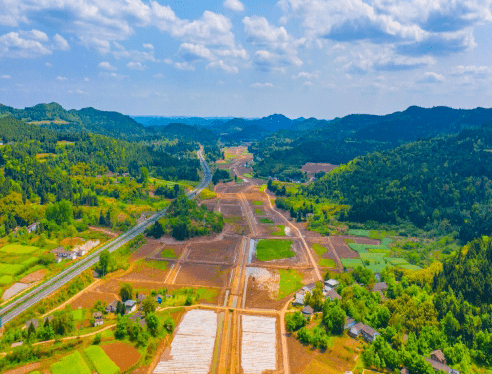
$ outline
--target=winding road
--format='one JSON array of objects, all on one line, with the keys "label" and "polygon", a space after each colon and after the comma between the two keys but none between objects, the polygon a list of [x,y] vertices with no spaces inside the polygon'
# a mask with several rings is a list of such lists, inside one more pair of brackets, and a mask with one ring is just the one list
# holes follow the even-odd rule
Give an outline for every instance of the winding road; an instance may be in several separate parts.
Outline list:
[{"label": "winding road", "polygon": [[[112,252],[116,250],[144,232],[146,228],[150,226],[165,215],[167,209],[164,209],[140,224],[135,226],[109,243],[106,244],[91,254],[85,257],[47,281],[34,288],[19,298],[10,303],[0,310],[1,321],[2,325],[10,321],[29,308],[59,289],[86,270],[98,262],[100,253],[105,250]],[[194,190],[186,194],[188,198],[193,199],[211,182],[212,174],[210,169],[203,155],[203,147],[197,152],[203,172],[203,179],[200,185]]]}]

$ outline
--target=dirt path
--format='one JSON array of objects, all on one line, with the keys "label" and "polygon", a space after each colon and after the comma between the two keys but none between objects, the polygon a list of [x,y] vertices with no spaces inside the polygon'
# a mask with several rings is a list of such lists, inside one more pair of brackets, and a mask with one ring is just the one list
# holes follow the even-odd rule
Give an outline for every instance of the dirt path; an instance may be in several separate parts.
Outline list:
[{"label": "dirt path", "polygon": [[288,350],[288,346],[285,325],[285,314],[288,308],[291,301],[289,300],[284,306],[280,312],[280,330],[282,346],[282,352],[283,362],[284,374],[290,374],[290,368]]},{"label": "dirt path", "polygon": [[337,252],[334,247],[332,243],[330,238],[329,237],[327,241],[331,250],[334,255],[335,259],[337,263],[338,268],[343,271],[343,266]]},{"label": "dirt path", "polygon": [[90,225],[89,230],[94,231],[101,232],[106,234],[114,238],[115,237],[119,236],[119,234],[113,232],[106,229],[101,228],[97,227],[91,227]]},{"label": "dirt path", "polygon": [[246,216],[246,218],[250,227],[251,232],[252,236],[257,236],[258,234],[255,219],[250,210],[246,199],[244,195],[244,194],[241,193],[237,195],[238,197],[244,212]]}]

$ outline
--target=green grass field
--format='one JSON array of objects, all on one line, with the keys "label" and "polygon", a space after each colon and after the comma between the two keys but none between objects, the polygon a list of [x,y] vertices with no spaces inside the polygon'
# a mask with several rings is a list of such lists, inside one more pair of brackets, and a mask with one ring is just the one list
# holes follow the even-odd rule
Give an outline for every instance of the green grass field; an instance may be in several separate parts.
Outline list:
[{"label": "green grass field", "polygon": [[166,258],[178,258],[174,250],[175,249],[169,248],[165,248],[161,253],[161,257]]},{"label": "green grass field", "polygon": [[265,183],[265,185],[262,185],[259,190],[260,192],[264,192],[267,188],[268,187]]},{"label": "green grass field", "polygon": [[265,214],[262,209],[260,209],[256,208],[255,211],[255,215],[265,215]]},{"label": "green grass field", "polygon": [[312,246],[313,250],[315,251],[317,255],[321,257],[322,255],[328,251],[328,249],[320,245],[321,244],[314,243]]},{"label": "green grass field", "polygon": [[261,201],[253,201],[253,205],[259,206],[263,205],[263,202]]},{"label": "green grass field", "polygon": [[354,269],[358,266],[360,266],[364,267],[363,263],[361,259],[341,259],[342,265],[346,268],[350,269]]},{"label": "green grass field", "polygon": [[52,374],[91,374],[91,372],[81,355],[78,351],[76,351],[68,356],[64,357],[59,361],[50,366],[50,370]]},{"label": "green grass field", "polygon": [[8,264],[0,263],[0,275],[15,275],[19,273],[24,267],[24,265],[16,264]]},{"label": "green grass field", "polygon": [[84,350],[86,354],[89,358],[91,362],[96,368],[99,374],[116,374],[120,372],[119,368],[107,355],[101,347],[97,346],[90,346]]},{"label": "green grass field", "polygon": [[291,249],[293,242],[290,240],[269,240],[263,239],[259,240],[256,248],[256,256],[259,261],[270,261],[276,259],[280,259],[284,258],[295,257],[295,253]]},{"label": "green grass field", "polygon": [[28,246],[17,244],[8,244],[0,249],[0,251],[8,253],[21,254],[26,254],[31,253],[38,250],[39,248],[32,246]]},{"label": "green grass field", "polygon": [[146,265],[145,266],[154,268],[162,270],[166,270],[167,269],[168,263],[167,261],[146,261],[142,263]]},{"label": "green grass field", "polygon": [[274,236],[286,236],[285,231],[285,225],[277,225],[276,231],[272,232],[271,235]]},{"label": "green grass field", "polygon": [[12,276],[8,275],[2,275],[4,276],[0,276],[0,286],[9,285],[7,284],[13,283],[14,279]]},{"label": "green grass field", "polygon": [[84,309],[76,309],[78,310],[73,310],[71,313],[73,317],[74,321],[80,321],[84,319],[86,315],[86,313]]},{"label": "green grass field", "polygon": [[303,288],[302,279],[302,275],[296,270],[290,270],[283,269],[279,270],[280,278],[279,292],[278,299],[280,300],[294,292],[299,289]]},{"label": "green grass field", "polygon": [[365,237],[369,237],[370,231],[368,230],[350,229],[349,228],[348,233],[349,235]]},{"label": "green grass field", "polygon": [[319,260],[319,264],[321,267],[328,268],[336,268],[336,264],[334,260],[330,259],[324,259],[324,258]]},{"label": "green grass field", "polygon": [[250,173],[244,173],[243,175],[244,177],[252,179],[254,176]]},{"label": "green grass field", "polygon": [[263,224],[273,224],[274,222],[273,220],[266,218],[261,218],[263,219],[259,219],[259,222]]},{"label": "green grass field", "polygon": [[216,193],[208,189],[204,189],[204,190],[200,192],[200,197],[205,200],[211,199],[216,197],[217,195]]}]

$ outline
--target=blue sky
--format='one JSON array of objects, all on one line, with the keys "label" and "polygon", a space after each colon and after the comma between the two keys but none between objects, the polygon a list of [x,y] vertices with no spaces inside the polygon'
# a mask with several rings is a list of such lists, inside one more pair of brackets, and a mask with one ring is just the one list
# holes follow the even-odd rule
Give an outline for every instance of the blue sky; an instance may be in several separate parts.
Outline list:
[{"label": "blue sky", "polygon": [[411,105],[431,106],[444,105],[460,108],[492,107],[492,0],[262,0],[179,1],[149,0],[0,0],[0,103],[16,107],[55,101],[70,109],[90,106],[135,115],[233,116],[258,117],[280,112],[291,117],[331,118],[352,113],[382,114],[405,109]]}]

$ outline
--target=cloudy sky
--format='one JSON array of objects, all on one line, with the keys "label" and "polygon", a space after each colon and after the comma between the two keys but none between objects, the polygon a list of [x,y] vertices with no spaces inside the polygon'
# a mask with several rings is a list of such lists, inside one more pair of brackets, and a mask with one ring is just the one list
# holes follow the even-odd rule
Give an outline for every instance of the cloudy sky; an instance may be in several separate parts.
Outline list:
[{"label": "cloudy sky", "polygon": [[16,107],[30,106],[42,102],[58,102],[67,108],[93,107],[127,114],[258,117],[280,112],[290,117],[331,118],[351,113],[369,113],[382,114],[404,109],[411,105],[427,106],[445,105],[459,108],[492,107],[492,0],[199,0],[0,0],[0,103]]}]

